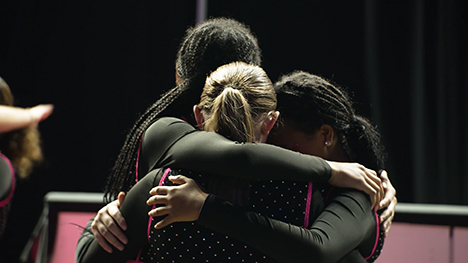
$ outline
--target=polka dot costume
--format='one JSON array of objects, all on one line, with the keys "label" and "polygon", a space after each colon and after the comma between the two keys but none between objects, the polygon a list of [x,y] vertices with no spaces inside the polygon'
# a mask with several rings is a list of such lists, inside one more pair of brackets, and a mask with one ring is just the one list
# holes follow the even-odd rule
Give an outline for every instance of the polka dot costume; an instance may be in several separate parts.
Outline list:
[{"label": "polka dot costume", "polygon": [[[152,220],[149,232],[150,247],[147,252],[140,258],[144,262],[243,262],[247,262],[251,263],[258,262],[278,262],[273,260],[242,242],[238,241],[218,232],[209,229],[192,222],[181,222],[173,224],[162,229],[155,229],[154,226],[157,220]],[[203,176],[183,171],[183,174],[192,178],[198,182],[203,187],[209,189],[209,176]],[[181,171],[171,171],[167,176],[181,174]],[[172,183],[166,178],[163,185],[172,185]]]}]

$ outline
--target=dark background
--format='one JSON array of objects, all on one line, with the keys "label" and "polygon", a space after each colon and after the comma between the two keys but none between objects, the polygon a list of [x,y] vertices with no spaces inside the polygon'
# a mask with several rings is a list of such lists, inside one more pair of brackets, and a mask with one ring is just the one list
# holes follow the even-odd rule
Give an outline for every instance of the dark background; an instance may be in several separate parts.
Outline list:
[{"label": "dark background", "polygon": [[[389,154],[387,168],[400,202],[468,204],[468,139],[468,95],[467,8],[463,1],[369,1],[237,1],[217,0],[208,2],[207,16],[229,16],[246,23],[258,37],[264,58],[263,66],[273,80],[286,73],[299,69],[324,76],[348,88],[355,98],[359,112],[371,118],[379,127]],[[40,125],[46,161],[29,179],[18,184],[6,234],[2,243],[1,254],[12,261],[20,252],[36,223],[42,208],[42,198],[48,191],[70,191],[95,192],[102,191],[108,173],[123,143],[126,132],[140,114],[166,90],[173,87],[175,55],[186,28],[196,23],[196,2],[186,0],[160,1],[23,1],[5,1],[0,6],[0,75],[10,85],[18,106],[29,107],[42,103],[55,104],[54,114]]]}]

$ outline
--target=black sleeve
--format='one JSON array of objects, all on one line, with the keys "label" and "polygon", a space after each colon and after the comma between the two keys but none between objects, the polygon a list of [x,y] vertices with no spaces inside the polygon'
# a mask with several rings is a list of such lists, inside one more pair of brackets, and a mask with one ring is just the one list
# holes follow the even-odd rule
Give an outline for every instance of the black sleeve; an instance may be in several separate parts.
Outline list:
[{"label": "black sleeve", "polygon": [[368,196],[361,192],[353,190],[348,190],[335,197],[314,222],[311,227],[307,229],[262,216],[252,212],[245,212],[241,208],[219,198],[213,195],[209,195],[202,209],[198,222],[202,225],[230,236],[244,242],[265,254],[281,262],[312,262],[336,262],[361,245],[366,238],[375,239],[375,221]]},{"label": "black sleeve", "polygon": [[154,167],[170,167],[187,169],[198,172],[232,177],[252,179],[302,181],[328,182],[331,176],[331,169],[326,161],[318,157],[302,154],[264,143],[237,143],[229,140],[218,134],[211,132],[197,131],[187,123],[176,118],[161,118],[148,129],[143,137],[141,167],[140,172],[144,172]]},{"label": "black sleeve", "polygon": [[79,238],[75,252],[75,262],[80,263],[78,262],[83,262],[83,257],[87,252],[91,243],[96,239],[94,239],[94,235],[92,234],[91,225],[94,219],[92,217],[83,230],[83,232]]},{"label": "black sleeve", "polygon": [[11,201],[13,195],[15,182],[14,173],[13,169],[10,162],[4,155],[0,154],[0,239],[1,239],[5,230],[8,217],[11,205],[10,201]]},{"label": "black sleeve", "polygon": [[157,175],[161,171],[158,169],[148,174],[141,180],[128,192],[120,209],[127,223],[127,230],[123,232],[128,237],[128,242],[123,251],[113,248],[113,252],[109,253],[102,249],[102,248],[93,236],[81,237],[82,241],[77,248],[77,262],[126,262],[131,259],[135,260],[140,250],[145,248],[148,244],[147,231],[149,217],[147,214],[151,208],[146,204],[146,200],[151,196],[149,192],[152,187]]},{"label": "black sleeve", "polygon": [[336,263],[368,263],[368,262],[360,253],[357,249],[354,250],[350,252],[350,253]]},{"label": "black sleeve", "polygon": [[4,206],[8,202],[11,197],[12,191],[14,187],[14,172],[11,165],[9,161],[4,155],[0,154],[0,207]]}]

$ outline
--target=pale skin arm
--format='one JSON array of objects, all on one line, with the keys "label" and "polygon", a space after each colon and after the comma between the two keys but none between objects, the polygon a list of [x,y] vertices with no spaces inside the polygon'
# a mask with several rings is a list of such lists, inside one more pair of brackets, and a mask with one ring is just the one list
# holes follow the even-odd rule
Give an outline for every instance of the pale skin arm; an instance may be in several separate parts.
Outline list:
[{"label": "pale skin arm", "polygon": [[34,107],[30,108],[25,108],[6,106],[0,105],[0,132],[7,132],[26,127],[30,126],[35,127],[42,121],[49,117],[53,110],[53,105],[49,104],[45,104],[43,105],[38,105]]}]

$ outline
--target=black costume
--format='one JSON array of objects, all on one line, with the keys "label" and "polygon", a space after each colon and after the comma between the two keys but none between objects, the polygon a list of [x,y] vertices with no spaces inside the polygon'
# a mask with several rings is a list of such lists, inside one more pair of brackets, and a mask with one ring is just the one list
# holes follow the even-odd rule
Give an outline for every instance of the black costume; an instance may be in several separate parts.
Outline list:
[{"label": "black costume", "polygon": [[0,153],[0,240],[5,229],[8,216],[15,187],[15,177],[13,168],[8,158]]},{"label": "black costume", "polygon": [[[89,233],[84,233],[79,242],[77,250],[77,258],[79,262],[124,262],[128,259],[135,259],[140,249],[144,248],[143,258],[149,260],[154,252],[158,258],[164,256],[160,250],[163,244],[154,245],[154,240],[162,240],[167,246],[167,237],[159,239],[151,235],[148,243],[148,228],[148,218],[140,215],[148,212],[150,207],[144,203],[150,196],[147,191],[158,184],[167,167],[186,169],[192,170],[192,177],[197,177],[199,173],[210,175],[219,174],[250,179],[281,180],[287,179],[292,181],[305,182],[312,180],[317,183],[326,183],[332,174],[327,162],[319,158],[292,152],[268,144],[238,143],[230,141],[215,133],[197,131],[190,125],[176,118],[162,118],[152,125],[146,132],[143,139],[138,164],[138,174],[150,173],[131,189],[121,209],[129,227],[125,232],[129,240],[123,252],[114,251],[111,255],[104,251]],[[338,211],[329,212],[325,211],[312,226],[310,230],[305,229],[251,212],[245,212],[242,208],[213,195],[209,196],[201,212],[198,224],[219,232],[214,240],[207,242],[203,246],[216,246],[219,237],[229,235],[229,243],[236,247],[223,252],[221,249],[216,255],[223,254],[223,260],[211,257],[216,262],[244,260],[250,262],[275,259],[281,262],[319,261],[337,261],[344,256],[343,251],[353,251],[348,257],[363,261],[362,256],[353,249],[357,248],[364,255],[372,253],[376,232],[376,220],[371,214],[370,204],[367,195],[357,191],[349,190],[347,195],[341,195],[332,201],[330,206]],[[347,231],[339,232],[321,225],[336,222],[329,218],[344,215],[339,225]],[[182,229],[183,224],[190,226],[195,223],[177,223],[163,231],[168,231],[172,228]],[[181,250],[178,242],[176,248],[178,255],[192,255]],[[344,236],[352,223],[350,238]],[[251,258],[244,258],[251,253],[256,255]],[[200,250],[210,254],[209,248]],[[181,262],[194,261],[184,258]],[[161,218],[154,218],[156,223]],[[271,256],[267,258],[260,253]],[[206,229],[210,234],[215,232]],[[148,249],[147,244],[154,246]],[[203,181],[199,175],[198,181]],[[314,201],[316,194],[314,190]]]}]

